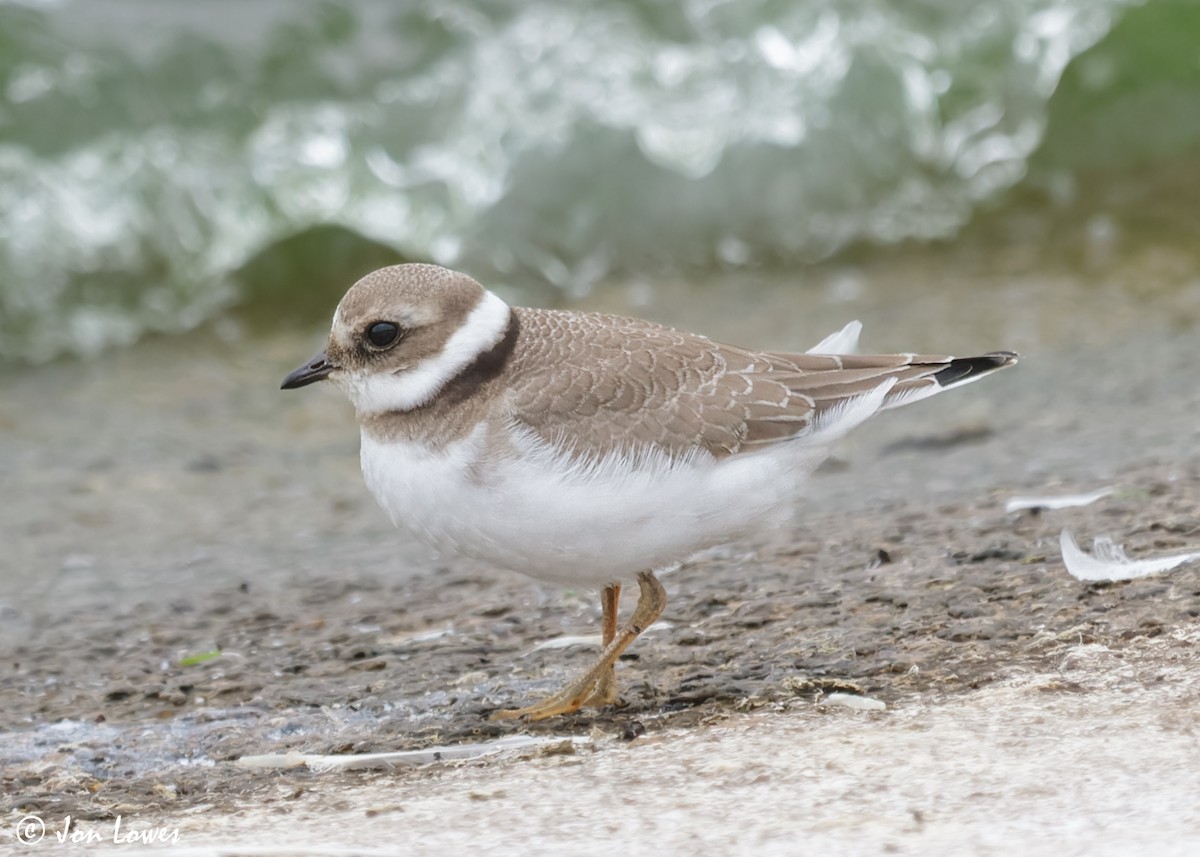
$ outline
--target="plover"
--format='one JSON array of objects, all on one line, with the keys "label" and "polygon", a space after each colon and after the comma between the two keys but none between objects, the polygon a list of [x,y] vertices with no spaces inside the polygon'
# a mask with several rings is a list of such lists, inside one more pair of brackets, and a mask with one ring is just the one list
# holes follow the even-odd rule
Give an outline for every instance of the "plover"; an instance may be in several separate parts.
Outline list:
[{"label": "plover", "polygon": [[[438,549],[467,555],[544,580],[600,590],[604,647],[598,663],[558,693],[532,706],[497,712],[494,716],[538,719],[617,701],[615,659],[662,613],[667,597],[654,573],[702,549],[734,540],[790,509],[801,483],[827,455],[831,444],[874,414],[978,379],[1018,360],[1010,351],[965,358],[906,354],[869,356],[763,351],[724,344],[642,320],[592,313],[513,307],[466,275],[428,264],[406,264],[376,270],[353,285],[336,308],[327,348],[286,377],[281,387],[291,389],[329,378],[349,395],[361,427],[361,463],[366,485],[393,522]],[[633,615],[618,628],[620,586],[636,579],[641,593]],[[853,324],[812,351],[853,350],[858,328]]]}]

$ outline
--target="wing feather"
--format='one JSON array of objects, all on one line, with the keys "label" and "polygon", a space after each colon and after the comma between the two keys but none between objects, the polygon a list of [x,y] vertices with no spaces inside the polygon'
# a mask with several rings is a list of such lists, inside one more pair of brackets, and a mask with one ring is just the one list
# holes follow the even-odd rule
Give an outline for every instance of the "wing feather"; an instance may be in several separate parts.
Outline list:
[{"label": "wing feather", "polygon": [[[651,450],[677,459],[703,453],[719,458],[805,436],[824,418],[847,410],[848,403],[878,399],[875,409],[884,409],[940,390],[938,374],[955,363],[952,384],[962,381],[960,369],[974,376],[1014,361],[1013,355],[990,355],[995,365],[939,356],[897,355],[838,355],[760,352],[725,344],[641,320],[602,315],[518,308],[522,342],[510,374],[506,406],[510,420],[571,456],[597,459],[616,453],[639,456]],[[869,395],[887,385],[879,397]]]}]

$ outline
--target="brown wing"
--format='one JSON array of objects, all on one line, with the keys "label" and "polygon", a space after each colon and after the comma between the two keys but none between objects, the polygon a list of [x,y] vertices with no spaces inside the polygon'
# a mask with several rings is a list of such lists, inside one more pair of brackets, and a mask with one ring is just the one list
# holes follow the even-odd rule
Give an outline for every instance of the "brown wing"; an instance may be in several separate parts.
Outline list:
[{"label": "brown wing", "polygon": [[[509,408],[513,419],[543,439],[578,456],[597,457],[616,451],[635,452],[652,447],[677,457],[703,450],[718,458],[803,435],[812,428],[814,418],[843,401],[873,390],[890,378],[897,379],[883,407],[920,395],[923,387],[961,383],[966,376],[1000,365],[991,360],[974,371],[951,358],[906,355],[842,356],[756,352],[633,318],[518,308],[521,342],[517,364],[511,367]],[[958,377],[951,379],[938,375],[953,368]]]}]

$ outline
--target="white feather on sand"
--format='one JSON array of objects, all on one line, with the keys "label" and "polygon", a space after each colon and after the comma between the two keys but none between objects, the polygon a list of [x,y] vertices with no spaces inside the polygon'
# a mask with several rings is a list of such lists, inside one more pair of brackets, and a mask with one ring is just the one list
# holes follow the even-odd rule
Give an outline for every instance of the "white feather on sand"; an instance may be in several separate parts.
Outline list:
[{"label": "white feather on sand", "polygon": [[1089,555],[1081,550],[1070,532],[1064,528],[1060,536],[1060,542],[1064,564],[1068,572],[1077,579],[1085,581],[1115,581],[1130,580],[1173,569],[1180,565],[1200,559],[1200,551],[1181,553],[1155,558],[1132,560],[1128,558],[1122,546],[1115,544],[1109,537],[1097,537],[1093,543],[1093,554]]}]

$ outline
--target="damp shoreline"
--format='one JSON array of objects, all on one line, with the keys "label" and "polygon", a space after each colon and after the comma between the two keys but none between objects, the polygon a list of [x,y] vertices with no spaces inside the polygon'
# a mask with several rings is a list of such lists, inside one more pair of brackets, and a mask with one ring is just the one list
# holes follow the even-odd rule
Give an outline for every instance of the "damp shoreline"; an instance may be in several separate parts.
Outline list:
[{"label": "damp shoreline", "polygon": [[[1194,396],[1194,336],[1186,290],[1158,303],[1110,289],[1063,312],[1064,293],[1017,276],[972,307],[948,299],[938,256],[854,271],[864,284],[857,298],[797,302],[785,319],[772,293],[746,307],[744,281],[712,282],[688,303],[636,307],[637,284],[620,283],[588,300],[597,308],[636,311],[731,340],[812,343],[854,316],[865,319],[864,348],[1018,347],[1023,363],[984,382],[878,419],[856,433],[812,481],[790,526],[695,558],[667,576],[667,628],[641,638],[618,666],[625,706],[534,724],[492,724],[486,714],[551,692],[593,656],[587,648],[536,648],[555,636],[595,633],[599,607],[593,593],[566,590],[428,552],[392,529],[361,486],[354,419],[336,390],[278,393],[278,379],[320,342],[317,330],[224,342],[210,334],[144,343],[93,361],[56,363],[0,378],[0,471],[22,498],[2,511],[0,746],[4,819],[31,814],[88,825],[182,823],[193,846],[317,842],[366,849],[374,835],[409,835],[428,846],[476,841],[512,815],[517,786],[535,769],[547,784],[610,777],[623,757],[655,759],[639,782],[671,784],[690,770],[689,792],[652,798],[639,784],[630,788],[658,812],[714,812],[713,836],[731,843],[737,815],[716,813],[724,788],[747,767],[742,753],[778,755],[795,779],[808,763],[787,748],[818,739],[883,754],[890,739],[927,720],[931,754],[955,719],[1013,732],[1011,742],[982,741],[962,782],[988,795],[997,831],[1029,831],[1041,817],[1021,796],[981,783],[1005,755],[1034,760],[1054,718],[1086,718],[1090,729],[1065,731],[1066,748],[1089,753],[1097,729],[1120,727],[1137,697],[1138,741],[1171,734],[1184,760],[1197,757],[1182,724],[1198,693],[1185,671],[1200,610],[1200,568],[1119,584],[1085,585],[1067,576],[1056,551],[1059,530],[1068,526],[1082,541],[1108,534],[1134,557],[1186,549],[1200,542],[1200,405]],[[381,773],[251,772],[235,766],[237,757],[267,753],[367,753],[489,740],[515,734],[592,736],[595,746],[564,756],[530,755]],[[819,812],[789,827],[840,847],[922,842],[923,824],[891,814],[856,840]],[[963,802],[907,798],[927,819],[938,815],[946,843],[975,842],[955,818],[986,838],[986,823]],[[1111,486],[1113,495],[1085,508],[1007,514],[1003,504],[1015,494],[1086,493]],[[861,757],[821,754],[847,793],[872,788]],[[519,809],[533,830],[546,830],[576,802],[568,792]],[[892,783],[909,767],[934,793],[939,768],[896,755],[871,776]],[[887,711],[864,713],[826,704],[832,692],[881,700]],[[1175,767],[1145,793],[1171,808],[1183,774]],[[352,837],[322,839],[316,831],[333,817],[362,826]],[[420,838],[419,825],[450,811],[461,827]],[[785,853],[778,826],[763,822],[762,853]],[[797,794],[828,802],[817,773]],[[670,826],[666,840],[686,844],[687,832]],[[1086,771],[1059,773],[1082,790]],[[1156,815],[1162,831],[1188,820]],[[636,830],[648,831],[649,817],[632,810]],[[272,819],[295,812],[290,833]]]}]

